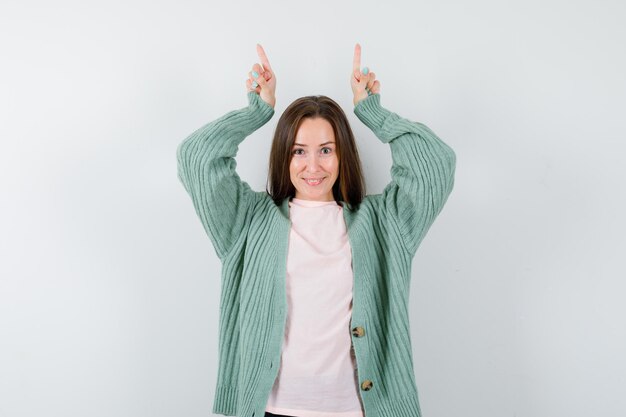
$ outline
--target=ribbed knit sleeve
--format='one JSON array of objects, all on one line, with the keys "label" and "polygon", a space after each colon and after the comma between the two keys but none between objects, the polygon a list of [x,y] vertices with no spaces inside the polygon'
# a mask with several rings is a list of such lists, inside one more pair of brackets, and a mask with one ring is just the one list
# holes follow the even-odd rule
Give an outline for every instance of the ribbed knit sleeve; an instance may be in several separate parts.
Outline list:
[{"label": "ribbed knit sleeve", "polygon": [[206,232],[211,239],[218,257],[222,260],[230,249],[233,243],[244,228],[247,214],[254,199],[254,192],[246,182],[242,182],[236,171],[236,162],[234,158],[237,153],[239,144],[248,136],[269,121],[274,113],[274,109],[251,90],[247,95],[249,106],[231,111],[199,128],[182,141],[177,148],[177,175],[191,198],[196,211]]},{"label": "ribbed knit sleeve", "polygon": [[392,155],[391,181],[382,192],[382,202],[386,217],[395,222],[406,248],[411,254],[415,253],[421,241],[440,212],[453,188],[456,163],[456,153],[424,124],[408,120],[382,107],[380,103],[380,94],[373,94],[358,102],[354,109],[356,116],[384,143],[389,143]]}]

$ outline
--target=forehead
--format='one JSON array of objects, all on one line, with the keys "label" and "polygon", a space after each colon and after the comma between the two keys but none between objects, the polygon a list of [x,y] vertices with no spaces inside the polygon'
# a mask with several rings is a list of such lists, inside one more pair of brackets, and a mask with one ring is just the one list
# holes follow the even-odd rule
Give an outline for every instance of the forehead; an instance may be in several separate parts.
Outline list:
[{"label": "forehead", "polygon": [[335,142],[335,137],[333,127],[326,119],[319,117],[315,118],[307,118],[303,119],[296,134],[295,142],[299,144],[320,144],[328,142]]}]

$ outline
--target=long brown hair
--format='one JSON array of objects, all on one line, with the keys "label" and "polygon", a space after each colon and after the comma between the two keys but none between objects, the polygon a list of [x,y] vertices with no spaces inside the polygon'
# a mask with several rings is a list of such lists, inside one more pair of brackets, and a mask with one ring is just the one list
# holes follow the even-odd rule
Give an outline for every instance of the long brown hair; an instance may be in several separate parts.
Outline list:
[{"label": "long brown hair", "polygon": [[303,119],[321,117],[330,122],[334,132],[339,162],[339,173],[332,190],[335,201],[341,206],[341,201],[345,202],[350,210],[357,210],[365,195],[365,186],[360,159],[354,137],[347,118],[340,106],[333,100],[323,94],[298,98],[287,107],[279,119],[274,135],[269,159],[268,182],[265,190],[272,198],[276,205],[280,205],[285,198],[291,198],[295,196],[295,189],[290,177],[290,163],[293,156],[291,150],[295,141],[296,135]]}]

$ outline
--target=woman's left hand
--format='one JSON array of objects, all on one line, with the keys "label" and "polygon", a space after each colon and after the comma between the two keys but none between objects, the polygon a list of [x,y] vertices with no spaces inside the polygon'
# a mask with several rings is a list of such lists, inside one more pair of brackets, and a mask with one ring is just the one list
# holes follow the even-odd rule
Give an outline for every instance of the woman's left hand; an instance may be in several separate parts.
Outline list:
[{"label": "woman's left hand", "polygon": [[380,82],[375,79],[375,73],[369,71],[367,67],[365,67],[362,72],[360,68],[361,62],[361,46],[357,43],[354,50],[353,65],[353,71],[351,75],[351,85],[354,96],[354,105],[356,106],[358,102],[366,98],[371,94],[376,94],[380,93]]}]

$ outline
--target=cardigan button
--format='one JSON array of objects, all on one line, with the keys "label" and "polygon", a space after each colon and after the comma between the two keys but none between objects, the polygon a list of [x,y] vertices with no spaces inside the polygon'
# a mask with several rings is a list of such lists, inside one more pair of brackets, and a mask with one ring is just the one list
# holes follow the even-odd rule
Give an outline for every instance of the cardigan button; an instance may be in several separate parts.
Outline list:
[{"label": "cardigan button", "polygon": [[365,391],[369,391],[373,386],[373,382],[370,380],[364,380],[361,384],[361,389]]},{"label": "cardigan button", "polygon": [[352,329],[352,335],[356,337],[360,337],[364,336],[365,332],[365,331],[363,327],[357,326]]}]

